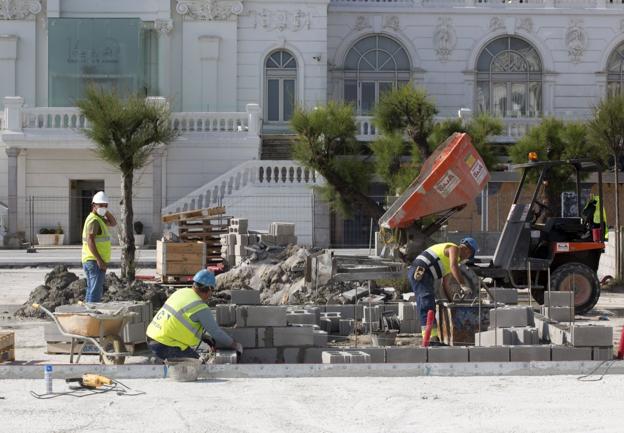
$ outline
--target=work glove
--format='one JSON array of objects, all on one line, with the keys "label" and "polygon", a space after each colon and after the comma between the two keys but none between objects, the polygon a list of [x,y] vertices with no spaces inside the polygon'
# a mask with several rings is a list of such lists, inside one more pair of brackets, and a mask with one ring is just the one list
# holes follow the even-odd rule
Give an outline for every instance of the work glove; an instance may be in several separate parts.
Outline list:
[{"label": "work glove", "polygon": [[203,334],[201,340],[213,349],[215,349],[216,345],[216,343],[214,339],[208,334]]}]

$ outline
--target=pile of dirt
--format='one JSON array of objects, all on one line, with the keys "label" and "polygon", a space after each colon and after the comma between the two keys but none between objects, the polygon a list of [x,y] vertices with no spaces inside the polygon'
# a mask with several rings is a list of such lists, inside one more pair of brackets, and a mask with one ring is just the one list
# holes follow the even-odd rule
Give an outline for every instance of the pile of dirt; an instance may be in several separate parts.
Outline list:
[{"label": "pile of dirt", "polygon": [[268,305],[297,304],[342,304],[351,302],[341,294],[349,290],[357,288],[360,284],[356,282],[328,282],[317,287],[313,287],[305,282],[304,274],[306,258],[320,250],[293,245],[286,247],[267,247],[260,244],[253,247],[259,250],[252,255],[250,259],[229,271],[217,276],[217,295],[228,297],[227,291],[231,289],[251,289],[259,291],[262,303]]},{"label": "pile of dirt", "polygon": [[[66,266],[57,266],[49,273],[45,275],[44,284],[37,287],[30,293],[28,301],[14,314],[19,317],[25,317],[48,318],[46,314],[31,307],[33,303],[38,303],[53,312],[60,305],[74,304],[84,300],[86,285],[86,280],[69,271]],[[105,280],[102,302],[121,301],[151,301],[155,312],[160,308],[167,298],[176,289],[156,284],[150,284],[137,280],[129,284],[114,273],[107,273]]]}]

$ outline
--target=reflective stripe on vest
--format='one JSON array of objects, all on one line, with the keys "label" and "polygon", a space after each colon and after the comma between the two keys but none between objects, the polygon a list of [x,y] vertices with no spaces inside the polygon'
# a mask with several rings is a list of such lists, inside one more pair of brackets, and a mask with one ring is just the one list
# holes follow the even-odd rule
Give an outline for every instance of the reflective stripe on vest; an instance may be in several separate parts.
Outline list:
[{"label": "reflective stripe on vest", "polygon": [[95,261],[96,259],[95,255],[93,254],[88,246],[88,229],[92,222],[97,221],[101,230],[101,234],[94,237],[96,248],[100,256],[105,263],[110,262],[111,256],[111,241],[109,229],[105,221],[95,213],[91,212],[87,217],[83,226],[82,239],[82,263],[92,260]]},{"label": "reflective stripe on vest", "polygon": [[203,330],[200,323],[196,322],[191,319],[192,315],[201,310],[209,308],[207,304],[197,295],[192,288],[180,289],[172,294],[148,326],[146,334],[152,339],[170,347],[178,347],[182,350],[186,350],[189,347],[195,347],[200,343]]},{"label": "reflective stripe on vest", "polygon": [[[447,275],[451,272],[450,259],[445,253],[446,248],[450,246],[458,246],[453,243],[440,243],[432,246],[420,254],[417,258],[427,264],[431,273],[435,279],[440,279]],[[458,262],[461,260],[458,256]]]}]

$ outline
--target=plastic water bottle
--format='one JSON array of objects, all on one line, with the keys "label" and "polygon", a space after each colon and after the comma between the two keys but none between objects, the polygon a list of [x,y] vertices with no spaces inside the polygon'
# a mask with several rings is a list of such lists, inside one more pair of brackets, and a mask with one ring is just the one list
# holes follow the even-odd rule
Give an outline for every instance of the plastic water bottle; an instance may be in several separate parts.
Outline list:
[{"label": "plastic water bottle", "polygon": [[46,393],[50,394],[51,393],[53,392],[53,366],[51,365],[45,365],[44,370],[44,378],[46,386]]}]

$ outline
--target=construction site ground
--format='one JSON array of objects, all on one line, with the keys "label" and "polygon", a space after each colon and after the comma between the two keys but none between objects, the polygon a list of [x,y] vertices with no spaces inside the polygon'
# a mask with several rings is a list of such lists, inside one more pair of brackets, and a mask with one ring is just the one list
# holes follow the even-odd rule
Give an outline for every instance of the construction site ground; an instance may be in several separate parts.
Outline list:
[{"label": "construction site ground", "polygon": [[[223,378],[182,384],[168,379],[130,379],[122,381],[133,389],[147,392],[137,397],[118,396],[114,392],[79,399],[61,397],[50,400],[36,400],[29,394],[30,390],[41,393],[45,391],[44,379],[0,379],[0,431],[23,432],[103,432],[107,431],[192,432],[404,432],[422,431],[435,432],[611,432],[620,430],[619,412],[624,402],[624,375],[591,376],[591,381],[578,381],[580,374],[563,376],[385,377],[237,378]],[[12,312],[28,299],[29,292],[41,282],[50,268],[44,265],[36,268],[4,269],[0,270],[0,328],[14,329],[16,333],[16,358],[26,364],[68,363],[68,355],[46,355],[43,333],[44,320],[12,318]],[[615,329],[616,345],[624,322],[624,292],[604,292],[591,318],[606,314]],[[147,357],[129,357],[126,363],[146,363]],[[98,362],[95,356],[83,356],[81,364]],[[55,391],[65,390],[65,384],[56,380]],[[367,336],[360,336],[357,343],[367,344]],[[405,339],[404,344],[418,343],[417,339]],[[144,273],[153,273],[153,269],[145,266]],[[82,275],[82,269],[72,268],[73,272]]]}]

